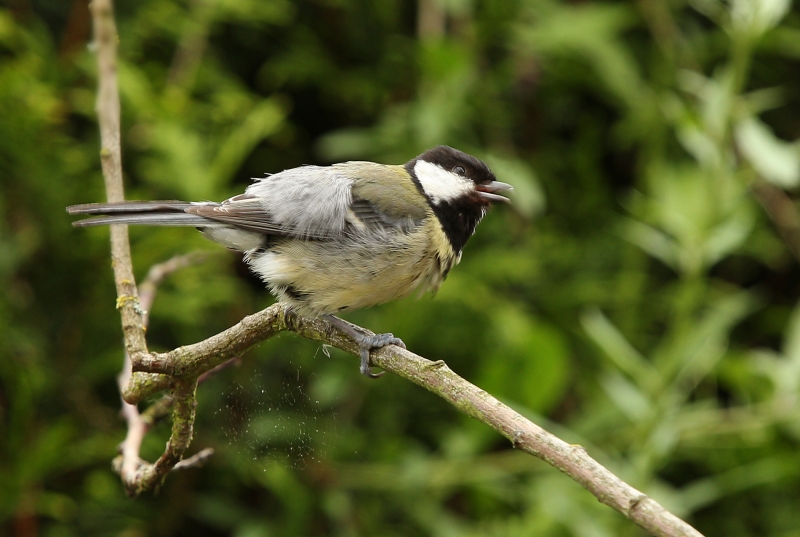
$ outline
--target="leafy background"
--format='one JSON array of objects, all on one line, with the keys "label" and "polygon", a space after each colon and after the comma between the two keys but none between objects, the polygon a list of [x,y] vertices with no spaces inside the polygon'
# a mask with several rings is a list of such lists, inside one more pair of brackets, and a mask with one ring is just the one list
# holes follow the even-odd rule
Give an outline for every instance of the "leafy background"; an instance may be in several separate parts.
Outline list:
[{"label": "leafy background", "polygon": [[[486,159],[501,179],[515,184],[514,206],[493,208],[436,298],[410,299],[348,316],[351,321],[401,336],[411,349],[431,359],[444,359],[454,370],[592,455],[710,536],[800,536],[800,325],[798,261],[753,192],[788,193],[780,212],[788,238],[797,237],[796,189],[800,180],[800,10],[787,0],[683,0],[560,2],[545,0],[297,0],[121,0],[116,3],[120,39],[123,157],[129,199],[220,199],[241,191],[253,177],[299,165],[359,158],[399,164],[435,144],[447,143]],[[103,199],[94,104],[96,80],[86,1],[10,0],[0,11],[0,354],[0,533],[25,537],[86,535],[391,536],[642,535],[642,531],[542,462],[515,451],[497,434],[398,378],[364,379],[354,357],[287,335],[268,341],[201,387],[195,449],[212,446],[218,451],[207,467],[171,475],[158,494],[128,500],[109,465],[124,434],[115,382],[122,358],[105,229],[73,230],[64,206]],[[149,342],[158,351],[205,338],[270,303],[270,297],[235,256],[207,243],[190,229],[131,229],[134,262],[140,279],[153,264],[197,248],[209,252],[209,260],[167,280],[153,308]],[[147,438],[142,455],[153,460],[169,433],[163,422]]]}]

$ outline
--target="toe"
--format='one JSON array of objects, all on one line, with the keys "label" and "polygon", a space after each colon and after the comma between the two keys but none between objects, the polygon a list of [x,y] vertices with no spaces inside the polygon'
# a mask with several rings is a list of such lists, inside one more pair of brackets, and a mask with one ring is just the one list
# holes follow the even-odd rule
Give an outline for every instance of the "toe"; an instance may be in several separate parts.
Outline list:
[{"label": "toe", "polygon": [[370,349],[368,348],[362,347],[360,354],[361,363],[360,366],[360,370],[361,374],[369,378],[378,378],[382,376],[384,372],[377,373],[372,373],[370,363]]},{"label": "toe", "polygon": [[390,345],[396,345],[405,348],[405,345],[400,338],[396,338],[390,333],[385,333],[383,334],[377,334],[370,338],[368,344],[373,348],[379,348]]}]

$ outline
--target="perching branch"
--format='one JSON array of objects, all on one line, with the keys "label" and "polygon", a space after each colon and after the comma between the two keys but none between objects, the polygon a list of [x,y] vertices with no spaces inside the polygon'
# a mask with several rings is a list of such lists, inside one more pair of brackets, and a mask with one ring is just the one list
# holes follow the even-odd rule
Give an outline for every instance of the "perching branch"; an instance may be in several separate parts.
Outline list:
[{"label": "perching branch", "polygon": [[[183,454],[191,441],[197,401],[195,395],[199,377],[285,329],[307,338],[325,343],[358,355],[358,346],[326,321],[288,315],[285,306],[278,304],[247,317],[233,327],[204,341],[161,354],[148,352],[144,335],[146,316],[134,283],[126,226],[111,226],[114,273],[126,347],[134,373],[123,376],[122,395],[130,405],[125,412],[132,430],[123,445],[123,455],[114,461],[128,492],[133,495],[158,486],[169,471],[201,464],[210,454],[208,449],[182,461]],[[570,445],[542,429],[490,395],[458,376],[441,361],[433,362],[394,345],[373,353],[373,364],[401,376],[438,395],[463,412],[488,425],[510,440],[514,446],[551,464],[585,487],[603,503],[612,507],[654,535],[702,537],[698,531],[666,510],[658,503],[622,481],[590,457],[582,447]],[[98,114],[102,141],[101,158],[109,201],[123,201],[119,125],[119,105],[116,74],[116,33],[110,0],[94,0],[92,8],[99,76]],[[138,447],[148,427],[148,411],[140,416],[134,405],[146,397],[164,390],[171,390],[169,398],[157,403],[152,413],[158,415],[172,404],[172,434],[163,455],[152,465],[138,458]]]}]

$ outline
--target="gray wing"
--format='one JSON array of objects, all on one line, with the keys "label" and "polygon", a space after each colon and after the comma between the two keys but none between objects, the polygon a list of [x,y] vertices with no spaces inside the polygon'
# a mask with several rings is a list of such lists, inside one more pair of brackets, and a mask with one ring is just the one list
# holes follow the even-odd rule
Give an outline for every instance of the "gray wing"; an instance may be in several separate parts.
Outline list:
[{"label": "gray wing", "polygon": [[359,227],[356,221],[362,224],[365,229],[379,230],[396,229],[406,233],[410,232],[420,224],[425,215],[403,214],[401,215],[388,213],[381,210],[378,204],[366,199],[362,199],[354,196],[353,201],[350,207],[351,212],[349,215],[353,220],[356,227]]},{"label": "gray wing", "polygon": [[405,232],[409,232],[423,221],[429,214],[430,208],[426,199],[418,190],[402,166],[382,166],[371,163],[359,162],[346,164],[354,168],[356,180],[351,190],[352,200],[350,208],[351,214],[368,228],[379,229],[393,228]]},{"label": "gray wing", "polygon": [[245,193],[215,205],[210,204],[191,206],[185,212],[261,233],[323,240],[333,238],[349,231],[355,232],[393,228],[408,232],[426,218],[426,200],[417,193],[411,181],[405,181],[401,166],[383,166],[366,162],[348,162],[327,167],[307,166],[291,169],[259,180],[248,188]]},{"label": "gray wing", "polygon": [[315,239],[326,239],[340,234],[346,229],[348,210],[352,201],[351,189],[352,181],[332,167],[305,166],[292,169],[261,179],[249,186],[244,194],[229,199],[218,205],[198,205],[187,208],[187,213],[201,216],[219,222],[263,233]]}]

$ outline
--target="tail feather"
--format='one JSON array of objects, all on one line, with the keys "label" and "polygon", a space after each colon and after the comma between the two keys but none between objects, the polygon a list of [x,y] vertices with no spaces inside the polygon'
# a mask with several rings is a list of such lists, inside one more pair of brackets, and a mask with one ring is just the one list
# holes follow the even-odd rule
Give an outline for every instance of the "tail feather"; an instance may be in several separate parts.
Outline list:
[{"label": "tail feather", "polygon": [[111,203],[94,203],[75,205],[67,207],[67,213],[74,215],[84,214],[103,215],[120,213],[143,212],[170,211],[177,211],[182,212],[188,207],[192,206],[192,203],[175,200],[161,200],[159,201],[127,201]]},{"label": "tail feather", "polygon": [[219,226],[221,224],[200,216],[183,213],[134,213],[132,214],[121,214],[105,216],[99,216],[85,219],[73,222],[73,227],[91,227],[115,224],[142,225],[165,226],[198,227]]},{"label": "tail feather", "polygon": [[196,215],[188,214],[184,211],[195,204],[174,200],[167,200],[163,201],[130,201],[115,203],[99,203],[75,205],[67,208],[68,213],[74,215],[96,215],[94,217],[74,222],[73,227],[89,227],[114,224],[121,224],[167,226],[182,226],[193,227],[214,225],[215,221]]}]

